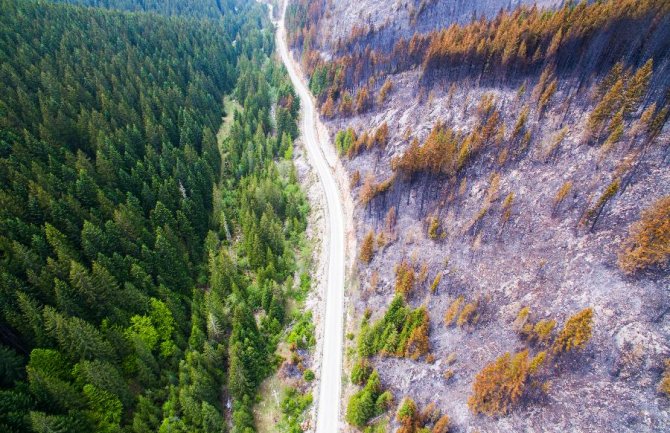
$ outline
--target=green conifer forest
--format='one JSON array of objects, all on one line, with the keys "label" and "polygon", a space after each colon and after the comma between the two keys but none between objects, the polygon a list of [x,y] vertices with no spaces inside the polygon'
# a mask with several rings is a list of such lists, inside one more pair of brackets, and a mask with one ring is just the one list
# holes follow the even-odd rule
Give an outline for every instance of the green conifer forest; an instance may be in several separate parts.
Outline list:
[{"label": "green conifer forest", "polygon": [[[0,0],[0,372],[0,432],[254,432],[252,409],[259,383],[276,367],[275,347],[287,320],[286,308],[306,224],[308,205],[298,185],[289,150],[297,133],[298,102],[282,67],[269,57],[275,45],[264,7],[241,0],[173,2],[174,6],[140,0],[55,2]],[[224,112],[224,98],[238,100],[241,109]],[[216,135],[224,116],[230,124],[225,134]]]}]

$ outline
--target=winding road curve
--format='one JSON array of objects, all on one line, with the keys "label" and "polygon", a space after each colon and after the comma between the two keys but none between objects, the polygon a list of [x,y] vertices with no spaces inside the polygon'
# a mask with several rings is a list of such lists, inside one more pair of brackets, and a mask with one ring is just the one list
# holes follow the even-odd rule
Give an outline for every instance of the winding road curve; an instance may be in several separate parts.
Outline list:
[{"label": "winding road curve", "polygon": [[345,254],[344,241],[345,237],[343,207],[336,180],[328,164],[318,136],[314,101],[295,63],[291,61],[288,50],[284,20],[288,1],[284,1],[280,20],[277,24],[277,45],[281,58],[287,69],[294,86],[300,98],[302,115],[300,127],[303,139],[311,164],[316,171],[324,190],[327,204],[327,231],[324,235],[324,245],[328,245],[328,254],[325,316],[323,324],[323,345],[316,427],[316,433],[335,433],[339,431],[339,419],[343,339],[343,321]]}]

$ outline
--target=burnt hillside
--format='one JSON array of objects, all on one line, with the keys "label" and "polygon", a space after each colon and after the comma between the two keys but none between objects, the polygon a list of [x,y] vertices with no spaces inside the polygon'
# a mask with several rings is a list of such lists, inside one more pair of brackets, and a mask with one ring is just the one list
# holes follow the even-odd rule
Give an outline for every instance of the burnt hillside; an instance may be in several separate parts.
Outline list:
[{"label": "burnt hillside", "polygon": [[[350,289],[348,328],[350,335],[347,372],[351,373],[345,417],[352,430],[415,432],[422,431],[506,432],[519,431],[660,432],[670,430],[670,374],[665,363],[670,356],[669,278],[670,245],[670,137],[669,118],[670,5],[664,1],[611,0],[596,3],[538,4],[484,2],[474,14],[469,2],[428,2],[392,5],[359,2],[348,6],[331,2],[295,2],[291,41],[310,79],[310,88],[322,104],[322,115],[348,173],[358,205],[354,217],[358,241],[357,282]],[[356,17],[358,10],[370,10],[370,17]]]}]

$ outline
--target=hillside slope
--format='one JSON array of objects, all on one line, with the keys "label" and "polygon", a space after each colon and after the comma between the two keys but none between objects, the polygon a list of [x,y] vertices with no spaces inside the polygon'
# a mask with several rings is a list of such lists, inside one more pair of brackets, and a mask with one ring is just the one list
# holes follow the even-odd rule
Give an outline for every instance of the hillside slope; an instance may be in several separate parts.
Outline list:
[{"label": "hillside slope", "polygon": [[[610,1],[546,10],[527,6],[496,14],[497,6],[482,12],[489,17],[469,22],[470,10],[457,2],[426,2],[426,10],[452,11],[444,18],[422,13],[409,20],[406,7],[379,9],[364,30],[346,30],[360,6],[313,2],[308,9],[296,2],[292,39],[322,106],[322,114],[349,173],[358,204],[355,217],[360,251],[358,287],[352,287],[348,327],[353,336],[348,362],[352,372],[347,422],[361,428],[371,423],[405,432],[443,428],[446,415],[455,431],[596,431],[658,432],[670,429],[669,398],[662,390],[666,358],[670,357],[668,304],[670,217],[667,204],[670,193],[668,106],[670,9],[666,1]],[[385,389],[393,393],[394,404],[378,403]],[[394,25],[379,25],[381,17]]]}]

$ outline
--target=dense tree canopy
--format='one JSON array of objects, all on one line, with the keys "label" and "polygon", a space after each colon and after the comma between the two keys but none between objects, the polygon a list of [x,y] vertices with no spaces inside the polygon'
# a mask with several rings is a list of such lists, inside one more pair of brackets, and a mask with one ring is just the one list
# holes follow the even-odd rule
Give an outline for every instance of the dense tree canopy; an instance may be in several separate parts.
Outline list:
[{"label": "dense tree canopy", "polygon": [[[82,1],[78,4],[161,13],[147,14],[16,0],[0,0],[0,175],[2,179],[0,218],[0,306],[0,431],[109,432],[225,432],[225,395],[233,399],[233,431],[253,431],[252,405],[258,383],[270,372],[276,343],[284,321],[284,302],[295,268],[294,254],[304,230],[307,207],[288,156],[295,136],[298,104],[284,71],[267,58],[274,46],[263,8],[253,2],[194,2]],[[224,95],[234,96],[242,106],[235,114],[223,112]],[[220,141],[216,134],[224,114],[232,116],[228,135]]]}]

